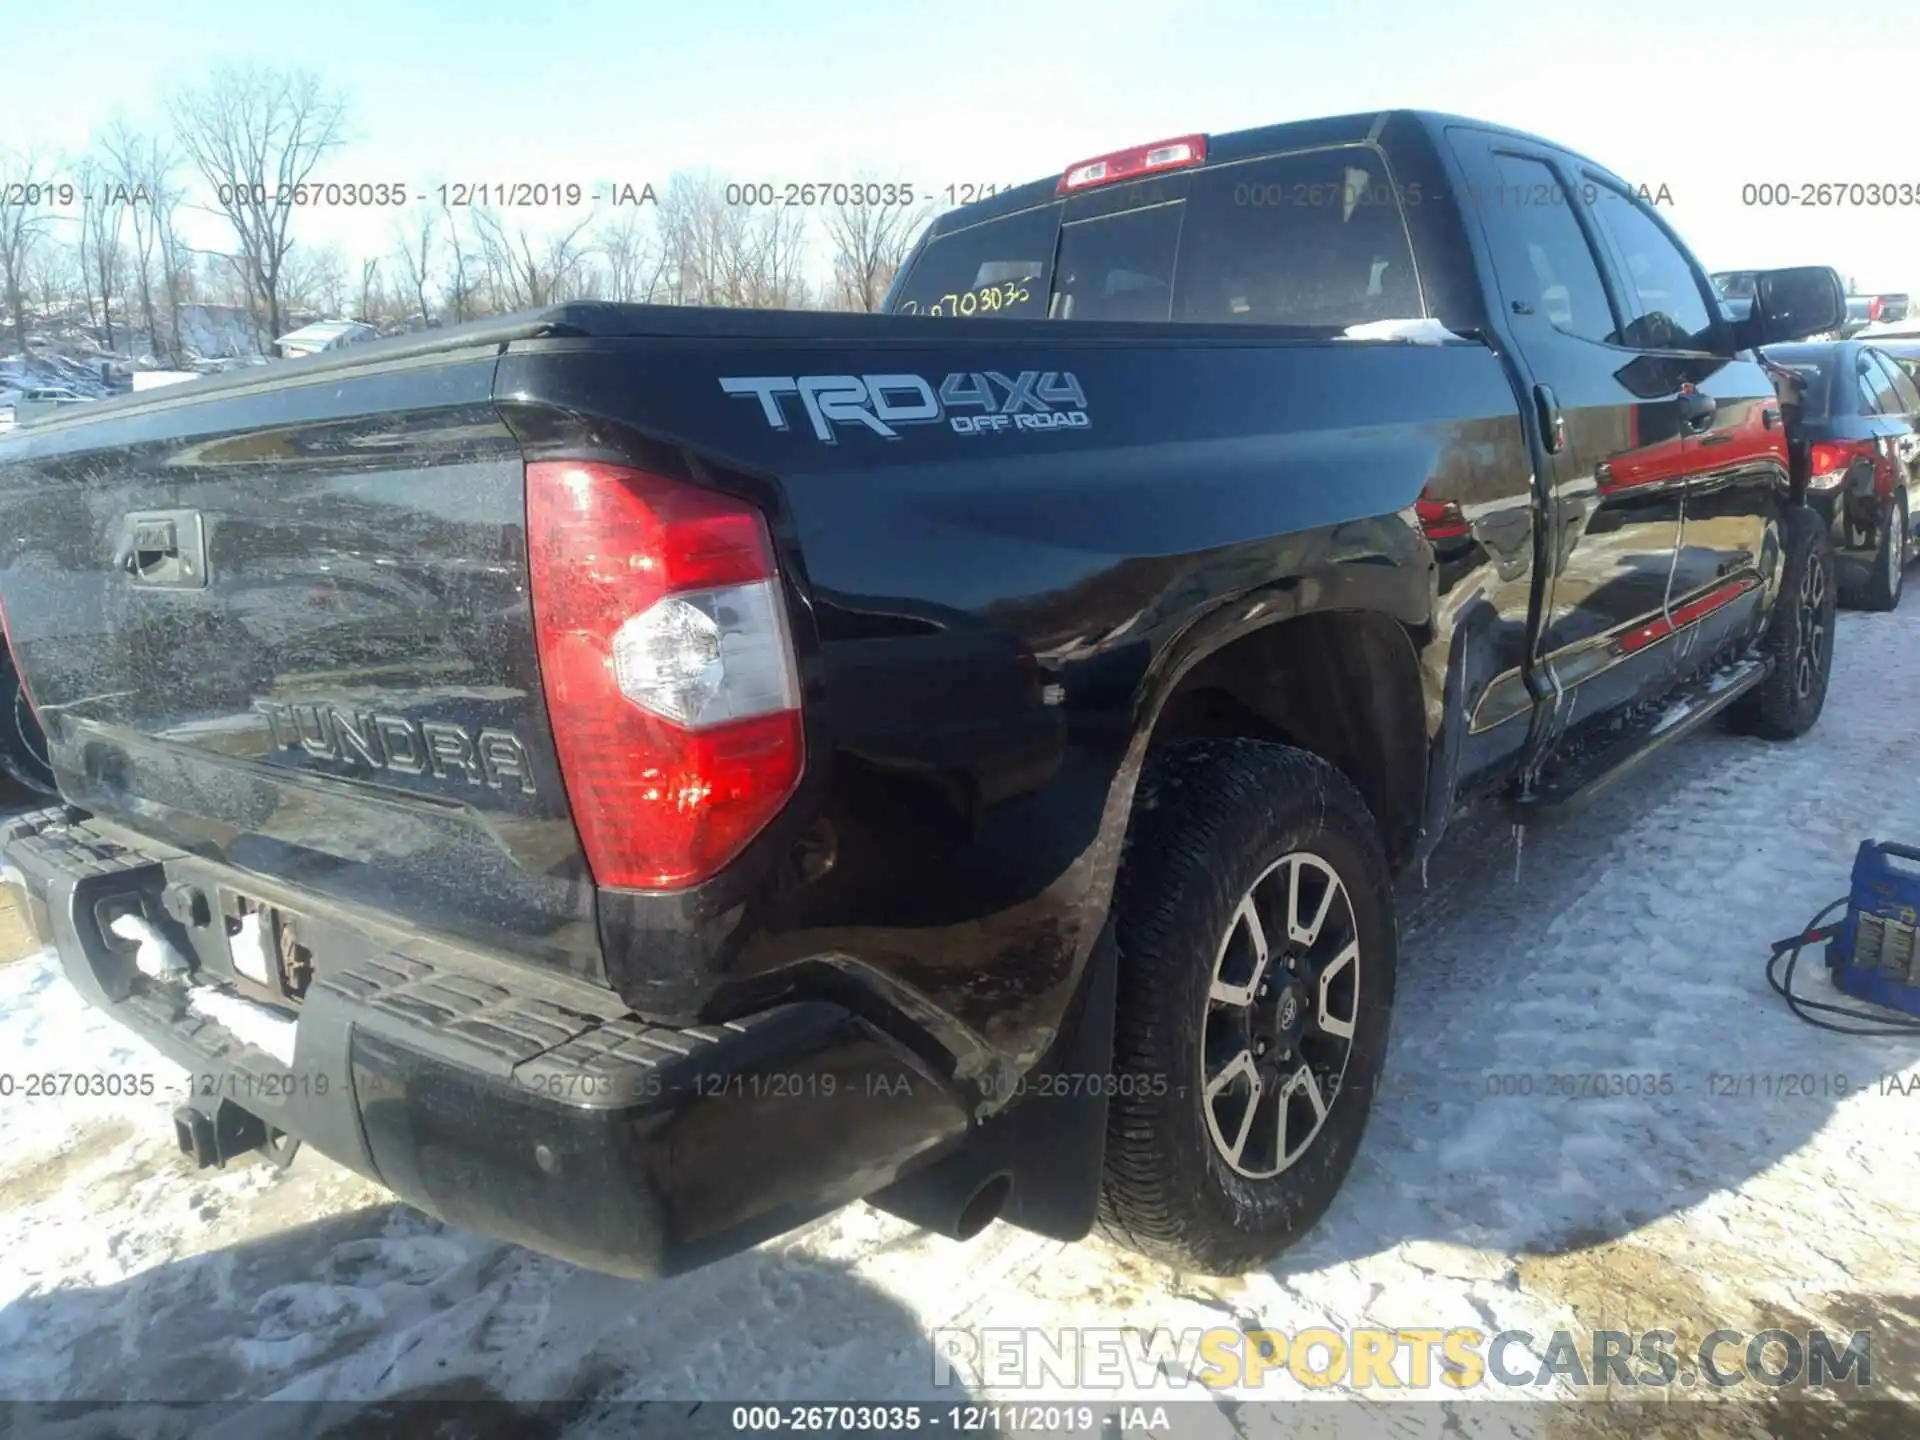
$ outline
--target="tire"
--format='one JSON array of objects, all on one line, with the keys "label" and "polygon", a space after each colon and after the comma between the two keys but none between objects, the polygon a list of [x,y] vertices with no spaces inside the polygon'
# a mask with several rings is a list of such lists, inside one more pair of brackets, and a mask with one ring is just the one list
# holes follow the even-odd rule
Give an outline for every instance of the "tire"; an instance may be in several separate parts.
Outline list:
[{"label": "tire", "polygon": [[1782,580],[1760,649],[1775,662],[1772,674],[1737,704],[1731,716],[1735,727],[1767,739],[1795,739],[1811,728],[1822,712],[1831,674],[1836,595],[1832,547],[1826,524],[1810,507],[1795,506],[1786,510],[1782,525],[1784,553]]},{"label": "tire", "polygon": [[[1184,1271],[1230,1276],[1259,1267],[1310,1230],[1330,1203],[1354,1162],[1387,1048],[1397,949],[1397,919],[1388,869],[1372,815],[1350,782],[1323,759],[1290,747],[1245,739],[1209,739],[1171,746],[1143,778],[1114,901],[1119,970],[1115,1064],[1098,1227],[1113,1242]],[[1268,944],[1268,990],[1258,999],[1252,934],[1240,907],[1249,893]],[[1292,998],[1296,1039],[1242,1042],[1247,1030],[1282,1024]],[[1289,907],[1319,933],[1310,946],[1281,945]],[[1338,1035],[1319,1030],[1320,1021],[1352,1028],[1339,1075],[1329,1083]],[[1253,1117],[1246,1116],[1250,1068],[1263,1075]],[[1218,1001],[1215,983],[1249,995],[1246,1006]],[[1291,952],[1299,979],[1275,986]],[[1316,1107],[1330,1089],[1323,1120],[1308,1132]],[[1322,966],[1327,978],[1317,986],[1303,978]],[[1315,1072],[1311,1091],[1299,1081],[1299,1068]],[[1343,908],[1328,876],[1336,877],[1348,903]],[[1236,1164],[1226,1148],[1236,1138],[1241,1146]],[[1237,1048],[1248,1063],[1228,1063]],[[1221,1088],[1208,1100],[1208,1077]]]},{"label": "tire", "polygon": [[49,795],[57,793],[45,735],[6,648],[0,644],[0,770],[17,783],[33,791]]},{"label": "tire", "polygon": [[1898,607],[1903,590],[1908,515],[1904,495],[1896,495],[1892,500],[1888,514],[1881,526],[1881,539],[1872,566],[1872,572],[1860,594],[1860,607],[1870,611],[1890,611]]}]

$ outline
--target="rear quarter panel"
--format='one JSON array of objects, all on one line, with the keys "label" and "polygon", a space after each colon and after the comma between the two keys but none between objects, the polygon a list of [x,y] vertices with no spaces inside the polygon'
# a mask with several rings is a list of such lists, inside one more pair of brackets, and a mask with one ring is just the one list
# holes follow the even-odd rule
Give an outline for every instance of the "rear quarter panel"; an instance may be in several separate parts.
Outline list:
[{"label": "rear quarter panel", "polygon": [[[610,978],[642,1009],[736,1011],[797,988],[909,1014],[980,1075],[1025,1069],[1050,1039],[1103,922],[1146,741],[1162,700],[1188,666],[1236,636],[1303,612],[1356,608],[1390,616],[1405,629],[1429,687],[1428,735],[1440,732],[1447,672],[1474,676],[1467,709],[1505,665],[1491,651],[1524,635],[1531,495],[1520,424],[1503,371],[1487,349],[1190,336],[1182,327],[1078,327],[897,320],[891,344],[716,341],[527,342],[503,356],[496,395],[529,456],[598,456],[658,467],[755,499],[772,514],[802,657],[809,761],[801,796],[727,876],[693,896],[600,896]],[[894,426],[890,439],[859,423],[828,424],[823,439],[796,395],[782,397],[779,429],[756,394],[728,395],[721,380],[918,374],[937,392],[947,374],[1072,374],[1084,395],[1085,427],[962,435],[943,416]],[[1460,503],[1472,526],[1438,557],[1412,510],[1421,495]],[[718,956],[719,991],[689,991],[688,970],[699,955]],[[1488,650],[1476,661],[1454,643],[1470,633]]]}]

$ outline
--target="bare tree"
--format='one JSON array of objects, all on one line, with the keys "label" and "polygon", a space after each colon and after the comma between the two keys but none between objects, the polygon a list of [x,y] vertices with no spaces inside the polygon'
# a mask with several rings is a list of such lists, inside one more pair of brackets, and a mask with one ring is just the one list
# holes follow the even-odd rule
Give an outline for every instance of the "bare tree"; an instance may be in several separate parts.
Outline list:
[{"label": "bare tree", "polygon": [[[127,198],[132,235],[132,269],[148,343],[156,353],[163,349],[155,309],[156,263],[171,312],[176,310],[179,303],[170,238],[172,210],[179,197],[171,177],[177,161],[159,138],[137,133],[123,119],[115,122],[102,143],[112,181]],[[180,350],[177,315],[173,317],[171,355],[177,359]]]},{"label": "bare tree", "polygon": [[622,303],[652,303],[660,293],[667,276],[668,251],[651,233],[643,221],[638,206],[621,209],[618,218],[607,222],[596,232],[595,243],[607,271],[603,298]]},{"label": "bare tree", "polygon": [[476,316],[477,262],[470,243],[463,235],[454,210],[449,206],[446,211],[446,229],[450,264],[446,288],[446,306],[456,324]]},{"label": "bare tree", "polygon": [[310,72],[254,66],[217,68],[205,85],[181,90],[170,105],[180,140],[237,235],[237,264],[273,336],[282,332],[281,280],[293,242],[290,233],[296,187],[308,183],[315,169],[341,142],[345,103]]},{"label": "bare tree", "polygon": [[778,206],[754,218],[747,231],[746,262],[734,303],[754,308],[807,309],[811,299],[804,272],[807,244],[804,211]]},{"label": "bare tree", "polygon": [[495,311],[508,311],[538,307],[577,296],[585,270],[586,246],[581,238],[591,220],[590,211],[567,229],[558,229],[537,238],[523,222],[510,231],[504,219],[490,208],[475,208],[471,213]]},{"label": "bare tree", "polygon": [[302,309],[328,318],[345,316],[350,304],[349,261],[338,245],[328,244],[305,252],[305,266],[300,272],[303,284],[299,292]]},{"label": "bare tree", "polygon": [[438,220],[432,210],[423,205],[415,208],[405,221],[397,223],[395,257],[398,263],[398,279],[413,301],[423,326],[431,325],[432,319],[427,293],[433,272],[436,249],[435,236]]},{"label": "bare tree", "polygon": [[10,157],[0,167],[0,281],[4,282],[6,305],[22,352],[27,348],[26,305],[30,271],[36,249],[51,218],[42,190],[36,156],[29,150]]},{"label": "bare tree", "polygon": [[376,323],[379,310],[383,307],[384,298],[378,277],[379,260],[375,257],[362,260],[358,307],[352,318],[368,324]]},{"label": "bare tree", "polygon": [[[86,300],[89,320],[102,326],[107,350],[116,349],[112,311],[124,268],[123,236],[129,205],[108,168],[91,156],[83,158],[74,168],[75,180],[81,192],[79,262],[86,277]],[[94,318],[93,301],[96,294],[101,302],[98,320]]]},{"label": "bare tree", "polygon": [[729,274],[739,268],[735,260],[745,230],[745,209],[725,206],[722,180],[711,174],[681,172],[671,176],[660,197],[658,227],[666,259],[668,299],[675,304],[707,305],[728,303],[720,297],[727,286]]},{"label": "bare tree", "polygon": [[659,230],[666,266],[665,290],[670,303],[729,307],[779,305],[798,279],[805,239],[797,221],[777,211],[757,212],[750,206],[727,203],[725,182],[710,172],[682,172],[671,176],[660,197]]},{"label": "bare tree", "polygon": [[[208,251],[182,244],[179,248],[186,261],[187,286],[197,298],[205,302],[248,309],[257,334],[261,326],[254,294],[238,257],[224,251]],[[295,265],[292,271],[297,278],[299,266]]]},{"label": "bare tree", "polygon": [[709,172],[680,172],[670,178],[659,197],[658,234],[663,253],[662,296],[671,303],[730,307],[805,308],[812,302],[806,277],[807,233],[804,212],[784,207],[761,208],[728,202],[726,184]]},{"label": "bare tree", "polygon": [[864,176],[852,189],[859,199],[830,207],[823,219],[832,254],[834,303],[840,308],[871,313],[878,309],[890,284],[929,214],[927,207],[898,199],[887,201],[887,194],[911,193],[909,187],[880,183]]},{"label": "bare tree", "polygon": [[34,246],[28,258],[25,285],[36,308],[42,315],[64,321],[72,318],[75,306],[89,290],[86,275],[78,263],[79,252],[76,246],[54,243],[49,236],[46,242]]}]

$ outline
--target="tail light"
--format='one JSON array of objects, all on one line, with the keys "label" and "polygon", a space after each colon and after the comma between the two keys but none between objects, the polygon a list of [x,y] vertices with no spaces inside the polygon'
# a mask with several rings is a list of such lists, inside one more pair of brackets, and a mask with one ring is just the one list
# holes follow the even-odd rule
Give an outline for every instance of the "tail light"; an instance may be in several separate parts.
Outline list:
[{"label": "tail light", "polygon": [[1460,538],[1470,534],[1470,525],[1456,502],[1437,500],[1423,495],[1415,501],[1415,509],[1422,531],[1429,540],[1446,540]]},{"label": "tail light", "polygon": [[1841,486],[1854,462],[1864,459],[1878,470],[1878,447],[1874,440],[1852,441],[1814,441],[1810,447],[1809,488],[1816,490],[1832,490]]},{"label": "tail light", "polygon": [[799,781],[804,759],[798,682],[771,543],[763,516],[744,503],[646,472],[599,463],[558,461],[527,466],[529,549],[534,622],[542,680],[570,806],[597,884],[619,888],[678,889],[707,880],[740,852],[784,806]]},{"label": "tail light", "polygon": [[1867,311],[1869,322],[1880,322],[1884,316],[1886,307],[1883,296],[1875,296],[1870,299]]},{"label": "tail light", "polygon": [[1134,147],[1079,162],[1067,168],[1057,186],[1056,193],[1062,195],[1172,169],[1204,164],[1207,151],[1207,137],[1201,133]]}]

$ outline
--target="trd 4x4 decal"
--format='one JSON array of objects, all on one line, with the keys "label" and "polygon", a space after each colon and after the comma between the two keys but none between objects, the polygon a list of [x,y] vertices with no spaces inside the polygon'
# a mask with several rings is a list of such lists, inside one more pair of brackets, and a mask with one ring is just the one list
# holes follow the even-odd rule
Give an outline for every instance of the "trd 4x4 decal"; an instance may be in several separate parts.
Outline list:
[{"label": "trd 4x4 decal", "polygon": [[999,372],[959,372],[948,374],[936,389],[926,377],[908,373],[889,374],[722,377],[719,383],[727,395],[756,397],[769,426],[781,432],[790,428],[781,397],[797,395],[817,438],[828,445],[838,443],[837,427],[855,425],[889,441],[901,438],[894,426],[947,423],[954,432],[964,434],[1090,428],[1084,392],[1072,372],[1028,371],[1010,377]]}]

